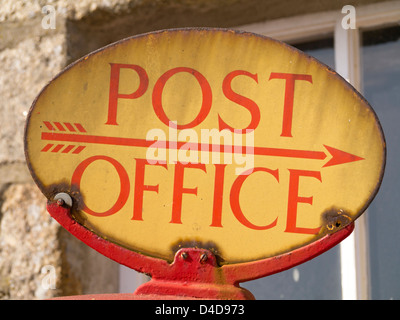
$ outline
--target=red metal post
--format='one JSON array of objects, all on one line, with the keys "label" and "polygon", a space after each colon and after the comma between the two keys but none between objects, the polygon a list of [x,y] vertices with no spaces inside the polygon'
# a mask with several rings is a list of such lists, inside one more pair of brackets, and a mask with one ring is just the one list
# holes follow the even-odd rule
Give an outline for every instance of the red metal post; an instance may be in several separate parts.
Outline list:
[{"label": "red metal post", "polygon": [[240,287],[239,283],[256,279],[280,272],[305,262],[328,250],[350,235],[354,228],[354,222],[335,233],[326,235],[322,238],[308,245],[284,254],[270,258],[249,262],[219,266],[213,253],[209,250],[196,248],[183,248],[176,252],[174,262],[170,264],[165,260],[146,256],[119,246],[96,235],[81,225],[72,218],[69,208],[56,202],[49,202],[47,208],[52,217],[58,221],[66,230],[85,243],[102,254],[134,270],[151,275],[152,279],[148,282],[142,285],[133,294],[107,294],[63,297],[63,299],[177,299],[254,299],[253,295],[247,290]]}]

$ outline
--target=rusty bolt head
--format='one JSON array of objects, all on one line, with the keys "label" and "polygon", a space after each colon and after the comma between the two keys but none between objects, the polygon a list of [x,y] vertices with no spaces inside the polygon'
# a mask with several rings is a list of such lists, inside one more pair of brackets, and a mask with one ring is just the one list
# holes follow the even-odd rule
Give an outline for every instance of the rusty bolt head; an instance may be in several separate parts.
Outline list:
[{"label": "rusty bolt head", "polygon": [[352,221],[351,217],[347,214],[341,209],[337,209],[333,208],[325,212],[323,216],[324,220],[328,233],[336,232],[336,231],[341,229],[351,223]]},{"label": "rusty bolt head", "polygon": [[206,262],[208,258],[208,257],[206,253],[203,253],[200,257],[200,263],[202,263],[202,264]]},{"label": "rusty bolt head", "polygon": [[182,259],[185,260],[188,258],[188,253],[186,252],[182,252],[181,255]]}]

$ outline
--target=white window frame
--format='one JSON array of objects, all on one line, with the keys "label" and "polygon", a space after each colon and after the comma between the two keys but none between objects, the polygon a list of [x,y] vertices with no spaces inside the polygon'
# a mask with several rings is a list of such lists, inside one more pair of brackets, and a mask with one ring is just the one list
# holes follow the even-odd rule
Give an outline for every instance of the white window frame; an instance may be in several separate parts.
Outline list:
[{"label": "white window frame", "polygon": [[[385,26],[400,23],[400,1],[390,1],[362,6],[356,6],[356,29],[343,29],[341,20],[346,16],[340,10],[309,14],[240,26],[238,29],[264,35],[282,41],[292,44],[322,38],[333,35],[335,56],[335,70],[355,87],[358,91],[362,92],[362,77],[360,47],[360,29],[365,29],[381,28]],[[340,243],[341,274],[342,300],[364,300],[370,298],[370,275],[369,270],[367,212],[356,220],[354,232],[346,239]]]},{"label": "white window frame", "polygon": [[[341,22],[345,15],[339,10],[315,13],[240,26],[234,29],[252,32],[268,36],[272,38],[292,44],[325,37],[333,35],[334,39],[335,61],[335,70],[362,93],[362,76],[360,50],[360,29],[369,29],[381,27],[399,22],[400,12],[400,1],[396,0],[356,7],[356,29],[343,29]],[[366,213],[356,220],[355,231],[340,244],[342,299],[346,300],[365,299],[370,299],[369,280],[368,233]],[[120,292],[132,292],[141,284],[147,281],[148,277],[121,265],[120,270]]]}]

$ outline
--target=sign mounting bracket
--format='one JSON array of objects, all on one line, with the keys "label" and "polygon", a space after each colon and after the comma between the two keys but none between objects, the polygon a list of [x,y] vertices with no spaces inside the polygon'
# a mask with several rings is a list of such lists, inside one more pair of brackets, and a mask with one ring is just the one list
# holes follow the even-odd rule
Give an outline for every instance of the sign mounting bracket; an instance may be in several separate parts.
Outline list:
[{"label": "sign mounting bracket", "polygon": [[58,199],[57,201],[48,201],[47,209],[51,216],[72,234],[86,244],[100,253],[105,254],[110,258],[139,272],[145,273],[153,277],[150,281],[142,285],[132,294],[97,294],[63,297],[58,299],[110,299],[114,300],[123,299],[165,299],[170,296],[197,299],[220,299],[251,300],[255,297],[247,290],[238,286],[242,282],[253,280],[283,271],[305,262],[332,248],[351,234],[354,228],[354,222],[334,233],[326,235],[322,238],[305,246],[280,255],[259,260],[234,264],[218,265],[216,257],[210,250],[199,248],[182,248],[176,252],[174,260],[171,264],[164,260],[147,256],[114,244],[94,234],[74,220],[71,214],[71,209],[65,202]]}]

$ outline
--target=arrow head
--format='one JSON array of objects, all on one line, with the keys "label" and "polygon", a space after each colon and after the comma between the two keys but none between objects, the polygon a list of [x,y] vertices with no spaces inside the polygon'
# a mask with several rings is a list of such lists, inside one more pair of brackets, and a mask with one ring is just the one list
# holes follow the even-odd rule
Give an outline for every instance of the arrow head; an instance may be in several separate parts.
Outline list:
[{"label": "arrow head", "polygon": [[345,163],[357,161],[362,160],[364,160],[364,158],[348,153],[326,145],[324,145],[324,146],[332,156],[332,158],[322,167],[327,167]]}]

